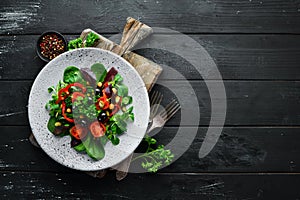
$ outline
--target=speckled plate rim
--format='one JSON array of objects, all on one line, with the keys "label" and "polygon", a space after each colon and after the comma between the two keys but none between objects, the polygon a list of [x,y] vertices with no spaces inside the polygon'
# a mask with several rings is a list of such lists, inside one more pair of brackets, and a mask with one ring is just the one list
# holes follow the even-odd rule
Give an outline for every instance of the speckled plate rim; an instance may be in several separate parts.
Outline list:
[{"label": "speckled plate rim", "polygon": [[[87,50],[89,49],[104,52],[110,54],[116,58],[121,60],[123,62],[135,72],[136,76],[140,81],[143,85],[144,86],[138,88],[144,90],[143,93],[147,94],[146,102],[144,102],[146,106],[145,105],[144,115],[146,115],[148,119],[150,114],[150,104],[149,99],[148,92],[144,83],[144,82],[138,73],[135,69],[130,63],[120,56],[110,51],[105,50],[97,48],[89,47],[87,48],[82,48],[69,51],[65,52],[49,62],[43,68],[39,73],[35,79],[31,87],[31,88],[28,101],[28,116],[31,129],[32,129],[32,123],[33,121],[31,113],[31,109],[32,105],[31,104],[33,92],[33,88],[38,84],[38,81],[43,74],[46,69],[50,65],[58,59],[66,55],[78,50]],[[93,171],[102,170],[111,167],[113,167],[119,164],[130,156],[142,141],[143,138],[141,136],[140,140],[134,148],[134,150],[122,159],[121,159],[117,162],[114,163],[110,166],[108,166],[104,168],[79,168],[75,166],[66,165],[66,164],[62,162],[58,159],[47,152],[48,151],[44,149],[42,142],[37,139],[36,135],[34,130],[32,130],[33,134],[36,138],[37,142],[46,154],[54,160],[59,163],[69,168],[81,171]],[[143,131],[143,136],[146,134],[147,126],[146,126]],[[148,124],[148,120],[144,122]],[[64,66],[64,70],[66,67],[68,66]],[[45,103],[47,102],[42,102]]]}]

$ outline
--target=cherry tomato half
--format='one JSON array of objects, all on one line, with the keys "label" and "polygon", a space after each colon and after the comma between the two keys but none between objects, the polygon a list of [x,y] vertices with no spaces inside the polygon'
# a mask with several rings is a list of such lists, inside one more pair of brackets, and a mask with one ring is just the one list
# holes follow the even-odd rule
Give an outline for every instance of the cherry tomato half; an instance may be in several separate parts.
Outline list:
[{"label": "cherry tomato half", "polygon": [[80,140],[84,138],[87,134],[87,132],[86,128],[85,128],[80,125],[75,125],[77,126],[73,126],[70,130],[70,133],[75,139]]},{"label": "cherry tomato half", "polygon": [[105,135],[106,127],[101,123],[97,121],[94,121],[89,127],[92,134],[95,138],[101,137]]}]

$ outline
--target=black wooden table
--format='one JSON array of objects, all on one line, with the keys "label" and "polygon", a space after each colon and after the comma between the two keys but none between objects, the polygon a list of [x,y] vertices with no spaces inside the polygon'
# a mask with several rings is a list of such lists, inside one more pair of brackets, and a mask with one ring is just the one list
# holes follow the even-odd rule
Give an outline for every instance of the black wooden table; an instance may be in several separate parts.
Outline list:
[{"label": "black wooden table", "polygon": [[[300,0],[205,0],[165,1],[158,0],[116,1],[47,1],[33,1],[5,0],[0,2],[0,93],[1,97],[0,118],[0,199],[39,198],[72,199],[76,198],[89,199],[300,199],[300,136],[299,132],[300,118],[300,78]],[[137,50],[138,53],[158,63],[171,66],[185,76],[196,91],[201,109],[201,119],[197,136],[190,148],[179,160],[155,174],[129,174],[127,178],[120,182],[116,181],[113,173],[109,173],[104,179],[100,180],[62,166],[51,159],[42,151],[32,146],[28,140],[30,129],[27,114],[27,105],[30,88],[36,76],[45,64],[37,56],[35,52],[36,39],[42,32],[51,29],[61,32],[69,39],[78,37],[81,31],[86,28],[91,28],[108,37],[122,31],[127,16],[131,16],[153,27],[169,28],[188,35],[205,47],[215,61],[223,77],[227,95],[227,115],[224,129],[218,143],[210,154],[202,159],[198,159],[198,152],[207,129],[210,116],[210,100],[202,78],[189,63],[176,55],[153,49]],[[172,118],[158,136],[161,142],[168,141],[178,128],[180,113]],[[169,80],[166,73],[159,78],[164,81],[172,81],[180,87],[180,80]],[[192,127],[187,123],[184,127],[187,133]],[[165,94],[166,99],[172,94]],[[155,88],[162,91],[160,87]]]}]

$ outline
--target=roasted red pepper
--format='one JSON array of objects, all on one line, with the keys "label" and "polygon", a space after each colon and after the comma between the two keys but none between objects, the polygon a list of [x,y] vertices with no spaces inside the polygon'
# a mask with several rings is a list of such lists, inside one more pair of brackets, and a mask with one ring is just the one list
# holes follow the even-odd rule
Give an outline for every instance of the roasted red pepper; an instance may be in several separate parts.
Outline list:
[{"label": "roasted red pepper", "polygon": [[[106,97],[104,96],[99,98],[98,97],[97,103],[96,101],[95,105],[98,111],[99,109],[104,110],[108,109],[110,104]],[[99,105],[102,104],[101,106]]]},{"label": "roasted red pepper", "polygon": [[80,97],[84,97],[84,94],[80,92],[74,92],[72,95],[72,102],[74,102],[80,95]]},{"label": "roasted red pepper", "polygon": [[73,86],[79,87],[82,91],[82,93],[85,93],[86,91],[86,89],[82,84],[78,83],[73,83],[66,86],[66,87],[59,90],[58,95],[58,100],[56,102],[57,104],[60,103],[60,102],[65,100],[69,95],[70,94],[69,89]]},{"label": "roasted red pepper", "polygon": [[67,91],[68,90],[70,89],[70,87],[74,86],[79,87],[82,91],[82,93],[85,93],[86,92],[86,88],[84,87],[85,86],[79,83],[72,83],[66,86]]},{"label": "roasted red pepper", "polygon": [[66,120],[71,123],[74,123],[74,119],[72,119],[68,117],[67,116],[65,112],[66,110],[66,105],[64,101],[62,101],[62,114],[65,119]]},{"label": "roasted red pepper", "polygon": [[62,101],[66,99],[68,97],[69,93],[68,89],[67,91],[66,88],[63,88],[59,90],[58,95],[58,100],[56,101],[56,105],[57,104]]}]

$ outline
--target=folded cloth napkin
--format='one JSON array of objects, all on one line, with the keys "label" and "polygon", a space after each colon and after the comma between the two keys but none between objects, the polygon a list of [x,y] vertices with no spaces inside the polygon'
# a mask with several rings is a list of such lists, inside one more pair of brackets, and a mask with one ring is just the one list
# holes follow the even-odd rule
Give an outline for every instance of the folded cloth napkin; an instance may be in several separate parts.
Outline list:
[{"label": "folded cloth napkin", "polygon": [[[98,35],[100,39],[96,42],[95,47],[111,51],[121,56],[127,60],[137,71],[141,76],[145,84],[148,91],[149,92],[155,83],[158,77],[162,71],[162,67],[155,63],[137,54],[130,51],[141,41],[152,33],[152,29],[148,26],[131,17],[128,17],[126,25],[125,25],[120,45],[117,44],[109,40],[101,35],[90,29],[85,29],[80,36],[84,42],[87,35],[92,32]],[[130,156],[118,165],[113,167],[113,169],[116,169],[116,179],[121,180],[125,178],[127,174],[133,154],[130,155]],[[95,171],[86,173],[94,177],[99,178],[103,178],[106,174],[108,170],[104,168],[104,170]],[[33,145],[40,148],[33,134],[30,134],[29,140]]]}]

